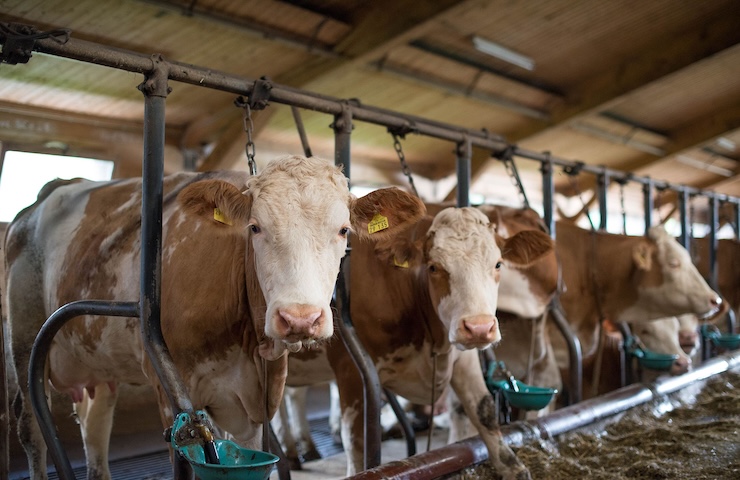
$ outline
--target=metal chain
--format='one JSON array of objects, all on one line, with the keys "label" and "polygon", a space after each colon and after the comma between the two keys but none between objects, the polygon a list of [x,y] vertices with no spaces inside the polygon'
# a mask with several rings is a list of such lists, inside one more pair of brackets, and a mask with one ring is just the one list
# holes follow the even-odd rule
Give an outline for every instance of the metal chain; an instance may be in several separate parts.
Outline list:
[{"label": "metal chain", "polygon": [[414,194],[418,197],[420,197],[415,186],[411,171],[407,163],[402,147],[399,137],[396,133],[392,133],[393,141],[393,145],[396,152],[398,156],[400,161],[403,174],[407,177],[411,188]]},{"label": "metal chain", "polygon": [[251,114],[251,109],[249,103],[241,95],[234,101],[235,105],[243,109],[243,124],[247,137],[245,148],[249,169],[250,175],[257,175],[257,170],[255,158],[255,145],[252,136],[254,127]]},{"label": "metal chain", "polygon": [[515,164],[513,158],[513,150],[510,146],[503,153],[500,158],[504,165],[506,171],[513,186],[517,189],[521,202],[524,207],[529,208],[529,203],[521,181]]},{"label": "metal chain", "polygon": [[575,179],[576,176],[579,175],[580,171],[583,166],[579,161],[575,166],[568,166],[563,169],[563,171],[567,176],[572,189],[577,195],[582,205],[583,209],[591,227],[592,231],[596,230],[594,223],[591,217],[585,202],[582,197],[582,193],[579,188]]}]

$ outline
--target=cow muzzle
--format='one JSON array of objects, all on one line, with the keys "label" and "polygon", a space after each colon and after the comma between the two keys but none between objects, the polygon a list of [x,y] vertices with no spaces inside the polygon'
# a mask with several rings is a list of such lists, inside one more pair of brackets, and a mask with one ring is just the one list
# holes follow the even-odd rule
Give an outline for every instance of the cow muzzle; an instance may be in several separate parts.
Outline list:
[{"label": "cow muzzle", "polygon": [[289,343],[293,343],[323,339],[330,335],[324,332],[324,326],[326,322],[326,316],[322,308],[316,306],[303,304],[297,304],[280,308],[276,312],[273,318],[274,322],[274,329],[279,339]]},{"label": "cow muzzle", "polygon": [[454,342],[465,349],[471,349],[476,348],[481,349],[499,341],[501,337],[496,317],[492,315],[476,315],[461,319],[455,335]]},{"label": "cow muzzle", "polygon": [[680,356],[672,363],[670,370],[670,374],[674,376],[681,375],[687,373],[691,368],[692,363],[691,359],[687,357]]}]

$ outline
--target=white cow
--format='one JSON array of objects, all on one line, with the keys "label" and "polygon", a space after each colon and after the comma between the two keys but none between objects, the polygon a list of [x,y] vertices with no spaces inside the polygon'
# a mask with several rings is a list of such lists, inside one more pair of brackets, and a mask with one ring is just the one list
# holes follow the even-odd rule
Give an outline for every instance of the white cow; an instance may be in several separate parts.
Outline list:
[{"label": "white cow", "polygon": [[[387,236],[415,221],[426,210],[419,200],[397,189],[379,190],[357,200],[349,193],[347,180],[339,169],[324,160],[294,156],[273,160],[258,177],[239,172],[179,173],[164,180],[162,280],[162,331],[177,370],[195,408],[207,411],[214,423],[246,448],[258,448],[263,418],[272,417],[280,401],[287,372],[286,350],[295,351],[329,338],[334,333],[330,301],[350,229],[370,241]],[[59,306],[80,299],[135,301],[139,296],[141,179],[105,182],[55,181],[42,190],[36,203],[19,214],[9,228],[6,241],[8,314],[12,355],[19,382],[22,409],[18,423],[19,436],[27,455],[32,478],[46,478],[46,448],[28,402],[28,364],[30,348],[41,325]],[[169,402],[144,352],[138,319],[79,317],[67,323],[52,343],[46,371],[50,385],[82,404],[78,410],[88,466],[88,478],[110,478],[107,452],[118,383],[152,384],[159,395],[160,413],[165,427],[173,424]],[[263,394],[269,397],[265,412]]]}]

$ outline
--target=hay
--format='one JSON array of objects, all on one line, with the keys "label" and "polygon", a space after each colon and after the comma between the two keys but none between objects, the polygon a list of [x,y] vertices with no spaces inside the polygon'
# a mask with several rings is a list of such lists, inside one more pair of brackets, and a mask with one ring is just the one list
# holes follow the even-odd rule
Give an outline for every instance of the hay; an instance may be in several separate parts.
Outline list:
[{"label": "hay", "polygon": [[[555,442],[545,441],[515,449],[520,460],[529,468],[533,479],[558,480],[584,478],[596,480],[654,480],[658,479],[727,480],[740,478],[740,373],[728,372],[708,381],[695,398],[671,399],[652,403],[632,410],[597,434],[576,432],[563,435]],[[458,478],[466,480],[499,479],[488,464],[464,470]]]}]

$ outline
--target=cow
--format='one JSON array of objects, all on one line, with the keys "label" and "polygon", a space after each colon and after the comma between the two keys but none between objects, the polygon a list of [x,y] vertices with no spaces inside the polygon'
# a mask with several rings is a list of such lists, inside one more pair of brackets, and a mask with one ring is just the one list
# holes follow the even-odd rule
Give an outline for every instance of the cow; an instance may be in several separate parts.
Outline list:
[{"label": "cow", "polygon": [[[509,262],[505,256],[503,270],[498,288],[497,316],[503,341],[496,345],[496,357],[502,359],[524,378],[530,372],[532,381],[539,385],[560,388],[560,375],[546,334],[544,314],[558,286],[558,267],[554,249],[549,250],[525,265]],[[300,464],[298,457],[299,451],[307,459],[315,456],[315,448],[305,420],[305,406],[300,402],[305,393],[299,388],[292,388],[283,400],[285,408],[279,422],[274,423],[287,454],[296,469]],[[494,205],[483,205],[476,207],[489,218],[493,235],[508,238],[523,230],[547,231],[543,221],[535,211],[529,208],[516,208]],[[453,392],[448,390],[448,410],[451,416],[450,442],[477,434],[477,430],[473,428]],[[449,205],[426,203],[427,212],[432,214],[439,213]],[[332,403],[330,416],[340,408]],[[480,376],[485,375],[478,364],[476,368]],[[302,374],[308,376],[312,374],[304,368]],[[332,423],[332,431],[339,426]],[[293,426],[290,430],[285,426],[289,423]]]},{"label": "cow", "polygon": [[[680,375],[688,372],[692,367],[694,354],[698,345],[694,334],[692,346],[682,344],[681,340],[689,337],[689,331],[696,332],[698,321],[694,315],[682,315],[678,317],[667,317],[646,322],[630,323],[625,330],[633,337],[633,341],[653,353],[678,356],[666,371],[639,366],[639,377],[633,377],[633,381],[651,382],[661,375]],[[583,363],[583,398],[585,399],[612,391],[624,386],[621,374],[623,366],[622,358],[624,346],[624,338],[622,330],[608,320],[604,320],[603,325],[602,353],[585,356]],[[633,368],[640,363],[630,355],[624,368]]]},{"label": "cow", "polygon": [[[477,351],[499,342],[500,334],[495,314],[499,279],[504,275],[503,264],[528,265],[553,251],[552,239],[541,231],[522,232],[507,239],[497,237],[502,246],[497,245],[492,227],[487,217],[472,207],[443,209],[435,216],[421,221],[405,232],[372,245],[361,241],[352,243],[350,287],[350,313],[357,335],[376,365],[381,383],[385,388],[415,403],[428,403],[432,395],[438,399],[449,385],[461,398],[461,402],[487,446],[492,465],[507,478],[528,478],[527,470],[503,442],[496,420],[494,403],[485,386]],[[342,441],[348,457],[347,475],[351,475],[362,468],[363,453],[362,383],[350,357],[340,342],[330,342],[322,353],[302,352],[290,356],[288,386],[310,385],[336,378],[339,390],[342,414]],[[323,362],[332,368],[322,377],[318,376]]]},{"label": "cow", "polygon": [[[195,409],[206,411],[215,425],[245,448],[258,448],[263,418],[273,416],[280,400],[287,372],[287,353],[320,343],[333,336],[331,297],[350,231],[372,243],[391,236],[425,214],[424,205],[416,198],[396,188],[379,190],[359,199],[350,194],[347,180],[339,168],[317,157],[285,156],[271,161],[261,174],[252,177],[242,172],[178,173],[164,178],[162,268],[162,331],[176,369]],[[79,180],[53,182],[42,189],[37,202],[21,212],[11,224],[6,237],[7,299],[11,354],[20,386],[18,431],[27,456],[32,479],[46,479],[46,448],[28,401],[28,361],[33,340],[46,318],[61,305],[80,299],[131,301],[139,297],[141,179],[116,180],[102,183]],[[157,392],[163,426],[173,425],[170,403],[144,352],[138,320],[87,316],[70,320],[55,337],[47,361],[48,386],[68,394],[76,405],[87,458],[88,478],[110,478],[107,451],[118,383],[151,384]]]},{"label": "cow", "polygon": [[[713,315],[725,306],[719,295],[709,287],[693,264],[687,251],[661,227],[652,227],[646,236],[640,237],[612,234],[599,231],[588,231],[564,221],[557,221],[556,251],[562,266],[564,289],[560,299],[566,318],[580,341],[584,358],[596,355],[600,322],[606,319],[637,324],[666,317],[692,313],[701,317]],[[558,362],[565,379],[568,363],[567,350],[561,335],[548,326]]]}]

